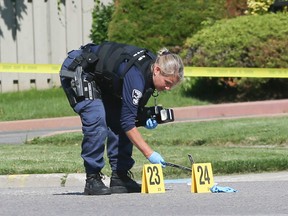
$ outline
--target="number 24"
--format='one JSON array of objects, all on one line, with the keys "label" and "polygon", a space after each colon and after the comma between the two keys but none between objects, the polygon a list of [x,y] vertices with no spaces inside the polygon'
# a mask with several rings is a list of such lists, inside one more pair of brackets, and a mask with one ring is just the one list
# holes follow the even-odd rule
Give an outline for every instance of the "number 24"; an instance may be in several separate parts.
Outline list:
[{"label": "number 24", "polygon": [[197,168],[197,172],[200,172],[200,185],[205,185],[206,180],[208,183],[209,185],[210,183],[210,179],[208,170],[207,166],[204,167],[204,171],[202,166],[198,166]]}]

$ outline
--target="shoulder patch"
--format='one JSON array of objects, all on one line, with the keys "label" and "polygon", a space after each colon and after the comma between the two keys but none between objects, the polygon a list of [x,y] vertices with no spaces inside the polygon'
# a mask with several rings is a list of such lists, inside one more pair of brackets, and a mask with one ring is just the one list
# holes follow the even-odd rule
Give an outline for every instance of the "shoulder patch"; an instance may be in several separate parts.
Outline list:
[{"label": "shoulder patch", "polygon": [[132,100],[134,105],[138,105],[139,101],[142,96],[142,92],[136,89],[133,89],[132,94]]}]

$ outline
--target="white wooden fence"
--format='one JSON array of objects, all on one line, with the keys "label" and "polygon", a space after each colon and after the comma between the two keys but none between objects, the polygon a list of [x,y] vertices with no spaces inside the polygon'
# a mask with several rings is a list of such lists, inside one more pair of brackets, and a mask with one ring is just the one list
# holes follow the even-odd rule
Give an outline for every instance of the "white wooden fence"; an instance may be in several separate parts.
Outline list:
[{"label": "white wooden fence", "polygon": [[[73,49],[77,49],[81,45],[90,42],[90,34],[92,23],[92,12],[95,4],[93,0],[66,0],[64,4],[60,4],[60,10],[58,9],[57,0],[0,0],[0,63],[11,63],[11,67],[15,64],[61,64],[66,56],[67,52]],[[31,88],[41,89],[59,85],[59,78],[58,74],[23,73],[5,72],[2,66],[2,71],[0,71],[0,92],[4,92],[24,90]],[[112,0],[101,0],[105,5]]]}]

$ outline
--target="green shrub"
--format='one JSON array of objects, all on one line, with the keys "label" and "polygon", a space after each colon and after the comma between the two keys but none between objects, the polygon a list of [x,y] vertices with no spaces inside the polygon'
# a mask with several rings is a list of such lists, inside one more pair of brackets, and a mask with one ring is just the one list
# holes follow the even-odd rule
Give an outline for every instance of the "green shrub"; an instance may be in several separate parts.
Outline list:
[{"label": "green shrub", "polygon": [[[187,40],[185,44],[186,50],[186,57],[185,61],[187,65],[209,67],[268,67],[267,62],[262,62],[262,64],[258,65],[259,62],[252,62],[250,58],[251,56],[251,50],[257,49],[261,55],[268,59],[270,57],[269,52],[279,52],[280,54],[287,51],[288,47],[282,47],[282,45],[288,41],[288,29],[287,14],[268,14],[261,16],[243,16],[232,19],[226,19],[216,22],[213,26],[203,29]],[[284,56],[280,63],[277,58],[277,64],[270,62],[268,66],[274,68],[279,67],[288,67],[288,62],[284,60]],[[282,41],[277,43],[273,42],[273,46],[266,46],[266,50],[261,50],[255,47],[262,47],[273,41]]]},{"label": "green shrub", "polygon": [[210,0],[197,0],[193,1],[173,0],[160,1],[160,0],[147,1],[139,0],[132,1],[128,0],[121,0],[115,9],[115,12],[109,25],[109,40],[127,43],[147,48],[153,51],[156,51],[164,46],[170,48],[182,46],[186,38],[198,31],[202,27],[201,24],[204,21],[211,23],[226,16],[225,4],[225,0],[216,1]]},{"label": "green shrub", "polygon": [[[288,29],[287,14],[279,13],[281,14],[268,14],[260,16],[243,16],[228,20],[226,19],[218,21],[212,26],[203,29],[187,40],[185,44],[185,49],[182,54],[185,58],[184,61],[186,65],[202,67],[242,67],[265,68],[288,68]],[[229,94],[229,97],[236,101],[271,99],[287,97],[287,79],[253,79],[249,78],[235,79],[211,78],[207,83],[200,88],[195,79],[193,85],[190,90],[191,94],[199,93],[212,86],[217,86],[217,90],[221,89],[222,94],[233,92],[232,98]],[[221,99],[220,95],[216,100],[222,101],[227,99],[224,94]],[[202,78],[197,78],[197,80],[203,84]],[[276,88],[281,85],[283,89]]]}]

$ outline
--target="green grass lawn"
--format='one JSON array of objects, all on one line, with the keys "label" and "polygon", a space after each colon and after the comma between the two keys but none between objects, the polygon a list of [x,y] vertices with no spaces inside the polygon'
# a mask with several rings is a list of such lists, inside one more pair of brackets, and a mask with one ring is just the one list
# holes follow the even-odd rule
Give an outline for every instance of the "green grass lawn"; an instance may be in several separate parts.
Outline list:
[{"label": "green grass lawn", "polygon": [[[154,150],[162,154],[166,161],[190,167],[191,165],[186,155],[191,154],[197,163],[207,162],[212,164],[214,175],[224,174],[258,172],[288,170],[288,117],[259,118],[182,123],[175,123],[159,125],[155,130],[140,129],[144,137]],[[84,173],[83,162],[80,156],[82,133],[67,133],[49,137],[37,138],[22,145],[0,145],[0,175],[9,174],[54,173]],[[60,88],[39,91],[33,90],[15,93],[2,93],[0,99],[0,121],[43,118],[69,116],[76,115],[69,106],[64,91]],[[161,94],[157,99],[159,103],[168,108],[208,104],[208,102],[182,96],[179,85],[175,90]],[[133,171],[137,180],[141,177],[143,165],[150,162],[135,148],[133,156],[136,162]],[[174,168],[167,167],[163,170],[165,178],[175,178],[190,177],[190,173]],[[103,172],[108,175],[111,173],[107,162]],[[149,105],[154,105],[154,98],[150,98]]]},{"label": "green grass lawn", "polygon": [[[191,167],[187,155],[191,153],[196,163],[211,163],[214,175],[238,173],[244,173],[288,170],[288,117],[273,117],[271,118],[261,118],[230,120],[223,120],[200,122],[180,123],[176,123],[160,125],[154,130],[140,129],[144,137],[154,150],[160,152],[167,162],[169,162]],[[0,174],[48,173],[84,173],[82,158],[80,156],[82,134],[73,132],[42,138],[37,138],[23,145],[0,145]],[[132,170],[137,180],[141,178],[142,170],[144,164],[149,164],[148,160],[135,148],[133,156],[136,162]],[[166,179],[191,177],[190,173],[174,168],[167,167],[162,171]],[[103,170],[105,175],[110,175],[110,168],[108,162]]]}]

